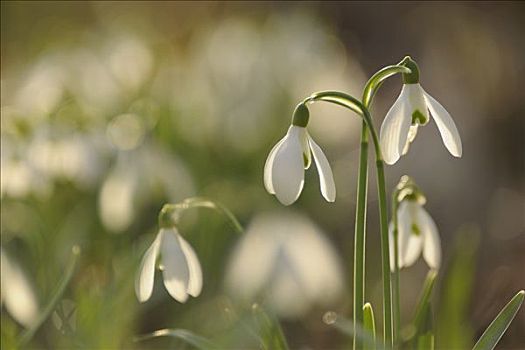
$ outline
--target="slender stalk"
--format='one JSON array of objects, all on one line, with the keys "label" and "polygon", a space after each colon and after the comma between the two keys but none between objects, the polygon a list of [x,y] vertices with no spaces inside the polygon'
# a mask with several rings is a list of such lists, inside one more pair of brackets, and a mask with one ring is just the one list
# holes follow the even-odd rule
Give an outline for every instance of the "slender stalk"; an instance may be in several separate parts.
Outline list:
[{"label": "slender stalk", "polygon": [[[377,183],[379,202],[381,247],[382,263],[383,295],[383,338],[385,345],[392,346],[393,331],[392,324],[392,299],[391,288],[390,259],[388,232],[388,219],[386,189],[384,170],[384,165],[378,136],[375,130],[368,107],[373,98],[375,92],[380,85],[382,80],[396,73],[402,73],[405,68],[395,67],[382,72],[383,78],[376,74],[367,84],[363,97],[365,104],[350,95],[336,91],[326,91],[315,93],[303,101],[304,104],[316,101],[323,101],[333,103],[347,108],[355,112],[362,117],[364,122],[370,133],[375,150],[377,174]],[[364,246],[358,243],[364,243],[364,234],[363,241],[358,241],[356,236],[356,249],[363,247],[363,252],[357,251],[364,259]],[[356,271],[362,271],[364,267],[364,261],[361,266],[355,267]],[[355,298],[354,300],[354,316],[362,311],[356,311]],[[363,259],[356,259],[361,256],[355,255],[357,265]],[[354,274],[354,282],[358,281]],[[354,291],[359,288],[355,284]],[[359,202],[358,196],[358,205],[366,202]],[[365,179],[357,181],[362,181],[366,184]],[[354,349],[356,344],[354,341]]]},{"label": "slender stalk", "polygon": [[377,176],[377,183],[379,199],[379,203],[381,240],[382,270],[383,280],[383,306],[384,332],[383,336],[385,344],[392,345],[392,311],[391,288],[389,247],[388,234],[388,216],[387,209],[386,190],[384,170],[384,161],[380,158],[376,160]]},{"label": "slender stalk", "polygon": [[400,331],[400,288],[399,265],[399,246],[398,229],[397,206],[397,195],[398,191],[394,191],[392,203],[393,228],[394,248],[394,262],[393,284],[393,288],[392,292],[394,301],[393,302],[394,306],[393,315],[394,313],[393,343],[397,344],[399,339]]},{"label": "slender stalk", "polygon": [[[363,312],[365,289],[365,261],[366,229],[365,225],[366,221],[367,192],[368,182],[368,132],[366,122],[363,121],[361,137],[357,191],[356,219],[354,241],[354,252],[353,301],[353,319],[354,329],[359,324],[364,324]],[[357,337],[354,337],[353,345],[354,349],[360,349],[362,345]],[[353,333],[357,333],[356,328]]]}]

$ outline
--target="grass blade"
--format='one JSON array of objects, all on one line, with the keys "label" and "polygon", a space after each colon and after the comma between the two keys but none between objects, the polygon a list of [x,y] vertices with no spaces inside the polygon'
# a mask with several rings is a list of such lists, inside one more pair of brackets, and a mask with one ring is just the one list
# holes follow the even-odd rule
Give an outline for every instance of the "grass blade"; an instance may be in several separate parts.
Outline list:
[{"label": "grass blade", "polygon": [[133,340],[136,342],[142,341],[159,337],[170,337],[181,340],[191,345],[200,350],[219,349],[211,341],[188,330],[182,329],[161,329],[145,335],[138,336]]},{"label": "grass blade", "polygon": [[413,322],[416,332],[423,327],[423,324],[426,319],[427,308],[429,307],[430,299],[437,274],[436,270],[430,270],[427,275],[422,291],[420,299],[417,306]]},{"label": "grass blade", "polygon": [[432,309],[430,301],[427,301],[423,307],[421,312],[421,316],[422,320],[419,326],[416,330],[416,348],[419,350],[430,350],[434,349],[434,341],[433,322],[433,318]]},{"label": "grass blade", "polygon": [[376,349],[376,343],[375,345],[376,336],[375,321],[373,309],[371,304],[367,302],[364,306],[363,308],[363,312],[364,330],[370,334],[373,338],[374,342],[371,344],[365,343],[363,347],[364,350],[372,350]]},{"label": "grass blade", "polygon": [[285,337],[280,324],[278,320],[274,317],[265,312],[263,308],[256,304],[254,304],[252,309],[255,322],[258,328],[258,332],[263,343],[264,349],[273,350],[288,350],[289,348]]},{"label": "grass blade", "polygon": [[509,302],[492,322],[488,327],[474,346],[472,350],[490,350],[494,348],[503,335],[514,318],[524,300],[525,290],[520,290]]},{"label": "grass blade", "polygon": [[458,231],[450,263],[446,269],[442,285],[438,313],[436,332],[436,348],[441,349],[468,349],[472,348],[474,335],[468,317],[476,265],[476,254],[479,241],[479,230],[476,226],[471,227],[467,226]]},{"label": "grass blade", "polygon": [[372,334],[361,325],[357,324],[354,330],[354,323],[350,320],[334,312],[331,311],[324,314],[323,319],[324,323],[333,327],[340,331],[340,332],[353,338],[358,338],[361,343],[365,346],[369,348],[374,347],[378,349],[390,349],[390,347],[387,347],[380,339],[376,340]]},{"label": "grass blade", "polygon": [[60,300],[73,276],[80,253],[80,249],[78,246],[74,246],[72,250],[72,256],[68,265],[68,267],[62,279],[59,283],[51,299],[42,312],[40,316],[34,324],[22,334],[19,343],[22,348],[31,340],[34,335],[45,321],[49,318],[50,314],[55,310],[57,304]]}]

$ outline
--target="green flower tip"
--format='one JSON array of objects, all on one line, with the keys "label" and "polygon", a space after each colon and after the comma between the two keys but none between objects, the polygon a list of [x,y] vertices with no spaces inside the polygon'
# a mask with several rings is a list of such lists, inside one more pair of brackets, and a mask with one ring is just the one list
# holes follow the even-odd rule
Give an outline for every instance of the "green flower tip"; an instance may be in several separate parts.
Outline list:
[{"label": "green flower tip", "polygon": [[403,175],[400,180],[396,187],[396,202],[400,203],[405,200],[410,201],[415,201],[422,205],[426,204],[426,198],[423,192],[419,188],[412,178],[406,175]]},{"label": "green flower tip", "polygon": [[309,119],[309,111],[307,107],[304,103],[300,103],[295,109],[294,114],[293,112],[292,125],[293,125],[301,127],[306,127],[308,123]]},{"label": "green flower tip", "polygon": [[162,228],[170,228],[175,226],[177,217],[176,208],[174,205],[170,204],[165,204],[167,205],[164,205],[160,212],[158,217],[159,227]]},{"label": "green flower tip", "polygon": [[411,71],[411,73],[404,73],[403,76],[403,82],[406,84],[415,84],[419,83],[419,68],[416,62],[409,56],[405,56],[401,62],[398,64],[409,68]]}]

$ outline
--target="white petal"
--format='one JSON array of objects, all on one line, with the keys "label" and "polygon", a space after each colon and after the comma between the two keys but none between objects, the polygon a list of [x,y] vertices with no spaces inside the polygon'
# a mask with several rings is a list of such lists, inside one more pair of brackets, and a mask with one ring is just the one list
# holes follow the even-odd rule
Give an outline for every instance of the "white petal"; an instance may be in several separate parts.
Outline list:
[{"label": "white petal", "polygon": [[404,155],[408,152],[410,144],[413,142],[417,134],[418,128],[418,124],[416,124],[410,126],[408,136],[406,143],[402,152],[402,155]]},{"label": "white petal", "polygon": [[310,136],[309,138],[309,142],[313,155],[316,165],[318,170],[321,190],[321,192],[325,199],[329,202],[334,202],[336,197],[336,191],[335,184],[332,171],[329,163],[325,155],[322,150],[315,142]]},{"label": "white petal", "polygon": [[152,293],[154,282],[154,278],[156,263],[157,258],[159,254],[159,248],[161,239],[161,235],[160,231],[156,238],[152,244],[145,253],[143,257],[135,283],[135,290],[137,297],[140,302],[144,302],[148,300]]},{"label": "white petal", "polygon": [[177,230],[173,229],[164,229],[160,231],[163,233],[161,244],[163,272],[164,284],[170,295],[176,300],[183,303],[188,299],[189,270],[186,258],[179,242]]},{"label": "white petal", "polygon": [[411,117],[406,109],[407,105],[407,91],[404,85],[402,90],[398,98],[388,112],[382,124],[380,134],[380,142],[382,154],[384,159],[387,164],[394,164],[398,160],[407,140],[409,128],[411,124]]},{"label": "white petal", "polygon": [[418,225],[415,219],[419,205],[417,203],[408,201],[403,201],[400,205],[398,210],[399,250],[400,267],[406,267],[412,265],[419,257],[421,253],[423,240],[421,235],[416,235],[411,231],[414,224]]},{"label": "white petal", "polygon": [[189,280],[187,292],[190,296],[197,297],[201,293],[203,282],[201,265],[195,252],[191,246],[183,237],[179,235],[178,238],[183,252],[186,258],[189,270]]},{"label": "white petal", "polygon": [[275,157],[275,154],[286,138],[286,136],[278,142],[271,150],[265,163],[264,170],[264,185],[267,191],[271,194],[275,194],[275,193],[272,182],[272,170]]},{"label": "white petal", "polygon": [[462,157],[462,145],[460,136],[456,126],[451,116],[441,104],[431,96],[425,92],[425,98],[427,102],[427,105],[436,123],[444,143],[446,147],[453,156],[458,157]]},{"label": "white petal", "polygon": [[[395,245],[393,232],[394,228],[394,223],[390,221],[389,228],[389,246],[390,264],[391,272],[395,272],[395,266],[394,264],[395,260],[395,250],[394,252]],[[401,269],[401,263],[399,253],[398,256],[398,265]],[[399,245],[398,247],[398,252],[399,250]],[[399,234],[398,232],[398,236],[399,238]]]},{"label": "white petal", "polygon": [[434,221],[428,213],[421,207],[419,213],[419,217],[420,225],[422,232],[422,236],[424,240],[423,255],[424,259],[431,268],[435,269],[439,269],[441,262],[441,247],[439,233],[436,225]]},{"label": "white petal", "polygon": [[275,194],[279,201],[285,205],[289,205],[296,201],[302,190],[304,182],[304,169],[303,150],[301,142],[302,133],[306,132],[305,128],[295,126],[291,126],[286,137],[281,145],[276,152],[272,169],[272,183]]},{"label": "white petal", "polygon": [[6,253],[0,247],[1,273],[1,299],[10,315],[18,322],[27,328],[31,327],[37,319],[39,310],[37,300],[29,282],[25,274],[15,261],[10,261]]},{"label": "white petal", "polygon": [[427,104],[425,98],[425,93],[420,84],[405,84],[406,89],[410,108],[407,111],[410,116],[412,122],[412,116],[414,112],[419,111],[425,118],[425,124],[428,122],[429,118],[427,107]]}]

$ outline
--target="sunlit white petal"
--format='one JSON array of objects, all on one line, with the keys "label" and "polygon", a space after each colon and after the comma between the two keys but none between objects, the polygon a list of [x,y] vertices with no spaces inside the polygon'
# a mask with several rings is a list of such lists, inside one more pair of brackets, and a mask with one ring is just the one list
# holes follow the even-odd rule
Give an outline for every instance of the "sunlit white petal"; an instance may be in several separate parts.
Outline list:
[{"label": "sunlit white petal", "polygon": [[272,183],[275,194],[279,201],[285,205],[289,205],[296,201],[300,194],[304,183],[304,169],[303,150],[301,138],[306,131],[303,127],[291,126],[286,137],[281,145],[276,152],[274,159],[272,170]]},{"label": "sunlit white petal", "polygon": [[424,242],[423,252],[423,256],[428,265],[432,268],[437,269],[440,267],[441,261],[441,248],[440,239],[437,227],[434,221],[431,217],[421,206],[418,215],[423,238]]},{"label": "sunlit white petal", "polygon": [[427,104],[432,116],[436,123],[444,143],[446,147],[453,156],[457,157],[461,157],[462,153],[462,145],[460,136],[456,126],[452,118],[448,112],[440,103],[427,93],[425,92],[425,97]]},{"label": "sunlit white petal", "polygon": [[407,93],[406,86],[405,84],[398,98],[388,112],[382,124],[380,132],[380,142],[382,154],[384,159],[387,164],[394,164],[400,157],[400,155],[405,145],[411,123],[411,116],[408,115],[407,106]]},{"label": "sunlit white petal", "polygon": [[160,232],[152,244],[148,249],[143,257],[135,283],[135,289],[137,297],[140,302],[144,302],[148,300],[152,293],[154,282],[154,277],[156,265],[156,261],[159,254],[159,249],[161,238]]},{"label": "sunlit white petal", "polygon": [[183,237],[179,235],[178,237],[180,244],[182,250],[186,258],[187,263],[189,270],[189,280],[187,292],[190,296],[197,297],[201,293],[203,282],[201,265],[195,252],[191,246]]},{"label": "sunlit white petal", "polygon": [[276,152],[285,140],[286,136],[278,142],[271,150],[265,163],[264,170],[264,185],[267,191],[271,194],[275,194],[275,193],[272,182],[272,170]]},{"label": "sunlit white petal", "polygon": [[334,202],[336,197],[336,191],[335,184],[332,171],[329,163],[325,155],[319,146],[314,141],[310,136],[309,142],[313,155],[316,165],[318,170],[321,190],[321,192],[325,199],[330,202]]},{"label": "sunlit white petal", "polygon": [[425,93],[420,84],[405,84],[404,87],[407,91],[408,103],[410,107],[408,112],[412,121],[412,115],[417,111],[423,115],[425,119],[425,124],[429,119],[428,113],[427,106],[424,95]]},{"label": "sunlit white petal", "polygon": [[30,327],[36,320],[38,316],[38,304],[34,293],[26,276],[20,267],[15,262],[11,261],[0,247],[1,273],[1,299],[10,315],[19,323],[26,327]]},{"label": "sunlit white petal", "polygon": [[416,202],[404,201],[400,205],[398,211],[398,230],[400,267],[406,267],[415,263],[421,253],[423,241],[421,235],[414,234],[413,229],[414,225],[419,225],[414,219],[414,216],[417,211],[419,205]]},{"label": "sunlit white petal", "polygon": [[163,271],[163,276],[164,284],[170,295],[176,300],[183,303],[187,300],[188,296],[187,292],[190,273],[189,270],[185,255],[181,247],[177,232],[173,229],[161,229],[160,234],[162,235],[161,242],[161,248]]},{"label": "sunlit white petal", "polygon": [[[393,230],[394,232],[394,223],[390,221],[389,228],[389,248],[390,268],[393,273],[395,270],[395,244]],[[401,263],[399,257],[399,253],[398,255],[398,266],[401,267]]]},{"label": "sunlit white petal", "polygon": [[402,152],[402,155],[404,155],[408,152],[410,144],[413,142],[417,134],[419,124],[414,124],[410,126],[407,140],[404,148]]}]

